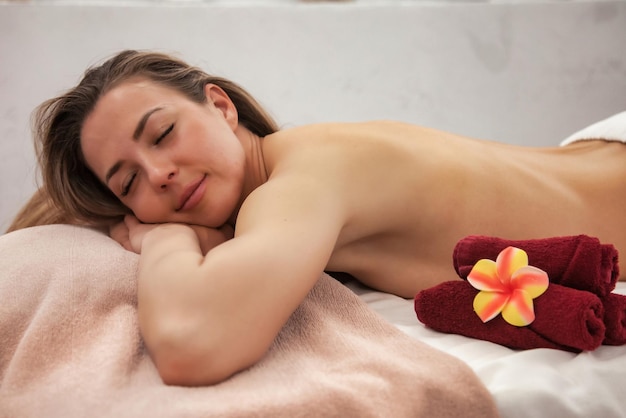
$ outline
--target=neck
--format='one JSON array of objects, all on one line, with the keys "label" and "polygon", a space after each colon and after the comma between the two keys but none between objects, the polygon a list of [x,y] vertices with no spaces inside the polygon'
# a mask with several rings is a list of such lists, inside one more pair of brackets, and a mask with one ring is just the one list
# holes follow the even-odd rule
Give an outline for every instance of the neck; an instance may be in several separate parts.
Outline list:
[{"label": "neck", "polygon": [[243,203],[250,193],[267,181],[268,177],[263,154],[262,142],[262,138],[252,133],[248,130],[242,127],[238,127],[237,135],[241,141],[245,154],[245,175],[242,190],[242,195],[235,211],[229,219],[228,223],[234,226],[240,208]]}]

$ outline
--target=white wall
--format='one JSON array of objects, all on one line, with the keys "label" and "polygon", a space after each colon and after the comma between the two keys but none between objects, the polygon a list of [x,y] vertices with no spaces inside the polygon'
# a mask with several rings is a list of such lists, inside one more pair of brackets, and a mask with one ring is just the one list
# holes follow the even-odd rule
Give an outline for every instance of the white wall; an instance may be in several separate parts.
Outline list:
[{"label": "white wall", "polygon": [[388,118],[403,120],[477,137],[531,145],[554,145],[571,132],[591,122],[626,109],[626,1],[609,1],[498,3],[347,2],[338,4],[282,4],[239,7],[219,2],[160,3],[156,6],[110,4],[84,7],[68,4],[23,3],[0,4],[0,219],[1,231],[35,188],[33,151],[29,127],[29,116],[35,105],[75,84],[86,67],[124,48],[153,49],[175,53],[211,72],[228,77],[245,86],[264,103],[284,126],[323,121],[346,121]]}]

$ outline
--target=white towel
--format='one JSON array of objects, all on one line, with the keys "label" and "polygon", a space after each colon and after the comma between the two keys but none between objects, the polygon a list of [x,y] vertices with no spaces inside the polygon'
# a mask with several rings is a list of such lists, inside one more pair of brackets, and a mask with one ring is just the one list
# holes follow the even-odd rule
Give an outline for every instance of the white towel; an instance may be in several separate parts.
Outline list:
[{"label": "white towel", "polygon": [[571,135],[560,143],[561,147],[575,142],[587,140],[597,140],[618,141],[626,143],[626,111],[625,111],[595,123]]}]

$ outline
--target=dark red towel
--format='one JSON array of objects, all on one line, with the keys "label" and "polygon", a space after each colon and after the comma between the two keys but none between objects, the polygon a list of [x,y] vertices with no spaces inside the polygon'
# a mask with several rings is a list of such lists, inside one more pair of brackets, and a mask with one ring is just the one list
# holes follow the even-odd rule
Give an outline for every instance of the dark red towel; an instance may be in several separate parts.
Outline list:
[{"label": "dark red towel", "polygon": [[533,300],[536,319],[527,327],[517,327],[509,324],[499,315],[490,321],[483,323],[473,310],[473,300],[478,291],[465,281],[457,280],[445,282],[416,294],[414,302],[417,318],[427,326],[437,331],[457,334],[489,341],[515,349],[552,348],[575,352],[595,349],[601,344],[605,336],[605,326],[603,322],[603,306],[599,298],[591,293],[553,284],[549,285],[545,293]]},{"label": "dark red towel", "polygon": [[626,296],[618,294],[612,293],[601,299],[604,307],[604,321],[606,328],[606,334],[603,344],[608,345],[622,345],[626,344]]},{"label": "dark red towel", "polygon": [[507,240],[495,237],[479,236],[469,236],[460,240],[455,247],[453,255],[453,261],[454,267],[460,277],[465,279],[477,261],[484,258],[494,260],[502,250],[509,246],[517,247],[524,250],[528,255],[530,265],[540,268],[548,274],[550,282],[580,290],[585,290],[596,294],[601,297],[607,296],[614,288],[619,275],[618,260],[618,253],[614,246],[609,244],[601,244],[597,238],[581,235],[576,236],[558,237],[529,240]]}]

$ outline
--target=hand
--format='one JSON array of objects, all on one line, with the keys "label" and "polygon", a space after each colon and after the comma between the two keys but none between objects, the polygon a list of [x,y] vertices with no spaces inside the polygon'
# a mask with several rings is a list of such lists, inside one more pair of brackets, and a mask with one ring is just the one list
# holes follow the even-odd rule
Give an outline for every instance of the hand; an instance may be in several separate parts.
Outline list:
[{"label": "hand", "polygon": [[124,221],[119,222],[109,226],[108,231],[109,236],[121,245],[128,251],[133,251],[130,241],[129,234],[129,230]]},{"label": "hand", "polygon": [[126,215],[123,221],[114,225],[109,228],[109,235],[116,241],[126,249],[137,253],[141,253],[141,244],[146,233],[162,224],[143,224],[134,216],[130,215]]},{"label": "hand", "polygon": [[[122,222],[116,224],[109,228],[109,235],[127,250],[140,253],[143,239],[146,233],[163,224],[143,224],[135,217],[131,215],[127,215]],[[195,232],[203,255],[216,246],[234,237],[234,229],[229,225],[225,225],[219,228],[212,228],[196,225],[187,225]]]}]

